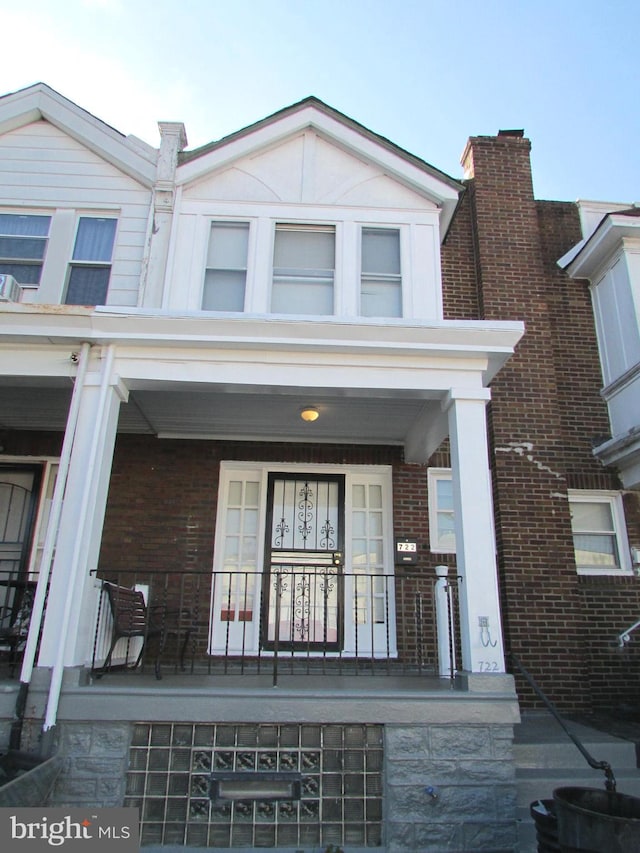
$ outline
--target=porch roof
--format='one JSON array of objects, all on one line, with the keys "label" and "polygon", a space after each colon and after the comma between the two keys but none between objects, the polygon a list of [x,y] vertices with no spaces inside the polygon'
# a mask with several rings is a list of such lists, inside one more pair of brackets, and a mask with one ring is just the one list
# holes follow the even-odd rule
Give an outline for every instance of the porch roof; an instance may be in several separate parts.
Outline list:
[{"label": "porch roof", "polygon": [[[9,304],[0,309],[0,394],[5,429],[64,429],[75,368],[72,356],[84,343],[115,348],[113,384],[121,384],[123,398],[134,404],[121,406],[119,431],[171,437],[404,445],[407,460],[424,462],[448,433],[442,403],[452,390],[473,397],[489,395],[485,389],[513,352],[525,329],[520,322],[474,321],[443,321],[435,322],[303,320],[282,317],[183,315],[127,309]],[[302,422],[299,415],[302,406],[317,406],[321,416],[313,425]],[[90,371],[99,370],[99,348]]]}]

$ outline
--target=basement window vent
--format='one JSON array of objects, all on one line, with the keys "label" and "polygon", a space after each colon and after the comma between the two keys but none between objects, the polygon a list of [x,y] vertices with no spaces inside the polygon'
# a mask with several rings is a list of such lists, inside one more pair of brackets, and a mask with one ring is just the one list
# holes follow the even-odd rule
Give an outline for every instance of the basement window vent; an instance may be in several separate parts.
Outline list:
[{"label": "basement window vent", "polygon": [[210,797],[212,801],[233,800],[300,800],[302,776],[298,773],[286,772],[281,773],[273,772],[244,772],[215,772],[211,774]]}]

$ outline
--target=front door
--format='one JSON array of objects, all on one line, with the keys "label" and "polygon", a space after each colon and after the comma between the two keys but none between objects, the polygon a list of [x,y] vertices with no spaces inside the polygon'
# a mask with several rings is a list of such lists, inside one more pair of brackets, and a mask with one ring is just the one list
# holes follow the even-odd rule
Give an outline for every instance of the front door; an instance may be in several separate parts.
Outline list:
[{"label": "front door", "polygon": [[243,656],[287,650],[292,655],[308,655],[389,657],[396,655],[391,470],[388,466],[321,466],[311,469],[294,465],[271,466],[266,463],[234,462],[221,462],[221,467],[212,582],[210,652],[216,655]]},{"label": "front door", "polygon": [[39,489],[41,468],[32,466],[0,466],[0,605],[15,611],[19,606],[24,591]]},{"label": "front door", "polygon": [[263,596],[262,642],[264,649],[278,648],[339,651],[343,646],[344,580],[343,576],[345,488],[343,475],[293,474],[270,473],[268,478]]}]

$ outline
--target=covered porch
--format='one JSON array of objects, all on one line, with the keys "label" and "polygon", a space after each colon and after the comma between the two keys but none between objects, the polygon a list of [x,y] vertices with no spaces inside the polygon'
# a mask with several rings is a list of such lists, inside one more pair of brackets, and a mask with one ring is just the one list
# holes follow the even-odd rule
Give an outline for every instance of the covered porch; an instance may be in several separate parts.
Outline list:
[{"label": "covered porch", "polygon": [[[163,571],[178,610],[190,613],[174,629],[185,638],[188,668],[289,662],[353,663],[395,671],[402,666],[438,676],[443,670],[443,649],[453,672],[504,673],[504,663],[495,560],[485,409],[491,380],[510,355],[522,333],[521,323],[443,322],[427,324],[297,321],[257,318],[174,317],[128,310],[12,305],[3,310],[2,385],[6,431],[36,435],[41,430],[63,430],[64,438],[37,570],[31,632],[24,650],[23,678],[29,680],[34,665],[52,672],[51,725],[66,668],[96,669],[96,629],[103,579],[128,573],[129,588]],[[103,540],[118,494],[112,481],[113,457],[121,436],[154,436],[159,449],[210,444],[218,447],[211,528],[213,572],[193,572],[197,524],[176,506],[174,515],[131,527],[116,559],[113,534],[109,551]],[[435,574],[418,566],[414,577],[396,559],[398,532],[411,530],[411,520],[403,519],[402,486],[391,465],[370,464],[375,448],[389,448],[404,465],[424,466],[448,437],[450,450],[456,547],[453,588],[459,601],[457,626],[450,617],[447,629],[455,648],[437,639]],[[313,481],[316,488],[335,487],[328,516],[337,538],[318,543],[311,549],[292,540],[269,546],[268,525],[297,523],[294,504],[276,518],[273,511],[278,475],[284,489]],[[173,555],[173,542],[180,537],[184,559],[129,561],[130,540],[162,537],[166,533],[165,554]],[[258,452],[257,448],[313,448],[302,463],[279,451]],[[121,508],[137,519],[145,516],[144,489],[137,490],[135,506]],[[302,591],[303,608],[314,601],[296,628],[296,586]],[[188,577],[196,584],[186,605],[176,590]],[[299,418],[305,406],[319,413],[312,423]],[[329,565],[338,580],[328,597]],[[280,585],[270,599],[266,575]],[[21,464],[19,454],[6,454],[6,464]],[[147,469],[150,489],[159,482]],[[232,458],[224,459],[228,443],[233,443]],[[428,555],[426,542],[414,545]]]}]

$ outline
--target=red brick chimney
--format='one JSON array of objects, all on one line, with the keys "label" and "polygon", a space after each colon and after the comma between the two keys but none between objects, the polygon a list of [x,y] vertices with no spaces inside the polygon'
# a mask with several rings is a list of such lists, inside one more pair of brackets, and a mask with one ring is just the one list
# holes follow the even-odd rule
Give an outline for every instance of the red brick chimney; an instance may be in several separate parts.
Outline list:
[{"label": "red brick chimney", "polygon": [[581,636],[572,626],[580,622],[567,492],[567,478],[557,360],[555,356],[558,334],[554,289],[558,283],[546,267],[537,206],[534,196],[530,160],[531,145],[522,130],[504,130],[494,137],[479,136],[469,139],[462,160],[467,181],[470,224],[473,240],[479,317],[489,320],[523,320],[527,329],[515,355],[493,383],[490,423],[493,456],[495,513],[505,624],[511,647],[535,675],[542,672],[550,655],[556,655],[561,646],[571,674],[563,683],[546,684],[557,697],[576,699],[586,688],[576,675],[581,669]]}]

